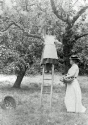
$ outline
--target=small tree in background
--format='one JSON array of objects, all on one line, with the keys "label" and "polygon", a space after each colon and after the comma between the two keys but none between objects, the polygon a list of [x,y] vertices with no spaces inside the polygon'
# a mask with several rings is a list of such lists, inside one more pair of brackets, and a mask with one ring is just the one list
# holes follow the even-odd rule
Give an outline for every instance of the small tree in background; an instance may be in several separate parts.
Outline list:
[{"label": "small tree in background", "polygon": [[[40,36],[38,32],[37,19],[36,21],[37,16],[35,13],[36,5],[34,9],[30,7],[35,4],[29,3],[31,5],[29,5],[23,1],[23,2],[19,0],[17,3],[17,5],[10,10],[8,7],[8,11],[3,10],[3,14],[1,16],[1,26],[0,24],[1,30],[0,40],[1,48],[3,44],[3,48],[1,50],[1,59],[2,69],[6,70],[4,69],[7,67],[9,67],[8,71],[9,73],[9,69],[13,70],[17,76],[17,78],[15,82],[13,87],[18,88],[20,88],[21,83],[23,78],[26,73],[26,72],[36,61],[40,56],[42,52],[42,45],[43,47],[42,40],[43,40],[41,36]],[[6,7],[5,4],[4,7]],[[27,8],[28,5],[28,10]],[[29,12],[30,10],[30,14]]]}]

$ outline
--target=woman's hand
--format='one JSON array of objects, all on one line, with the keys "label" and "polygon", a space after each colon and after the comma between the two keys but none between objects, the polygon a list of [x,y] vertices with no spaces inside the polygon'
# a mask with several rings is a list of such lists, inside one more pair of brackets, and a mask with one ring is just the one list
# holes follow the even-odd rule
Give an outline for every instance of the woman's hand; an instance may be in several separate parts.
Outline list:
[{"label": "woman's hand", "polygon": [[73,75],[67,74],[63,77],[66,78],[71,78],[72,76]]},{"label": "woman's hand", "polygon": [[59,80],[62,82],[64,83],[62,84],[66,84],[64,81],[64,77],[66,76],[64,76]]},{"label": "woman's hand", "polygon": [[60,78],[60,81],[63,82],[65,77],[66,76],[64,76]]}]

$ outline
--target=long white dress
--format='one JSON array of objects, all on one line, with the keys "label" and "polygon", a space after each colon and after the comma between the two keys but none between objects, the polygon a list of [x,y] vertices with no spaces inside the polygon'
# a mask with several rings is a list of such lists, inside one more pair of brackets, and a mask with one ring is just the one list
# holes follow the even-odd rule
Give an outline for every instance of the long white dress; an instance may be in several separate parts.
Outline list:
[{"label": "long white dress", "polygon": [[87,110],[86,109],[82,104],[82,100],[81,89],[79,84],[77,78],[79,71],[78,65],[75,64],[74,63],[70,69],[69,68],[68,75],[70,74],[75,76],[76,77],[71,84],[67,84],[67,86],[65,98],[65,104],[67,111],[68,112],[70,112],[83,113]]}]

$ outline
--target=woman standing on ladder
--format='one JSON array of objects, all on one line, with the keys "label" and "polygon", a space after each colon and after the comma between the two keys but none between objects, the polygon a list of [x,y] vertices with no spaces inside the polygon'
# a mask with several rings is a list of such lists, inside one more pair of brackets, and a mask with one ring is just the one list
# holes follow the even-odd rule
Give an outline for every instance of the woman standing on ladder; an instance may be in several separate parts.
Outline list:
[{"label": "woman standing on ladder", "polygon": [[48,74],[51,69],[52,65],[53,64],[54,64],[58,63],[57,59],[58,60],[57,52],[55,44],[56,41],[58,44],[62,44],[57,40],[56,39],[56,38],[53,34],[53,32],[48,30],[48,35],[45,35],[44,38],[45,44],[44,42],[44,47],[42,55],[41,64],[41,65],[45,65],[45,67]]},{"label": "woman standing on ladder", "polygon": [[41,65],[43,65],[43,82],[41,88],[41,106],[42,104],[42,96],[44,84],[44,80],[47,80],[45,79],[44,78],[44,68],[46,68],[48,74],[51,69],[52,71],[52,80],[51,78],[52,82],[51,85],[50,89],[51,87],[50,92],[50,108],[52,105],[52,93],[53,89],[54,75],[54,64],[58,63],[57,59],[58,59],[56,47],[54,43],[57,42],[60,44],[61,44],[58,40],[57,41],[55,36],[54,36],[52,31],[48,30],[47,36],[46,34],[44,37],[44,42],[45,40],[43,52],[42,54]]}]

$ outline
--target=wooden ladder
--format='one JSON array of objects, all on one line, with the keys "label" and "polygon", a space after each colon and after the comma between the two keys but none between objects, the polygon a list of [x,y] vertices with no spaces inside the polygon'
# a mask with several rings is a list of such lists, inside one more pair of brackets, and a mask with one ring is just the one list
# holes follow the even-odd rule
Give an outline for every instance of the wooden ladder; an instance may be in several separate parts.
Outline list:
[{"label": "wooden ladder", "polygon": [[[45,78],[45,66],[43,64],[43,80],[41,86],[41,98],[40,103],[42,107],[43,99],[43,94],[50,94],[50,109],[52,106],[52,100],[53,90],[54,76],[54,65],[52,63],[52,71],[51,78]],[[50,81],[51,79],[51,84],[49,85],[45,85],[45,81]],[[50,92],[48,91],[49,92],[44,92],[44,88],[50,88]]]}]

